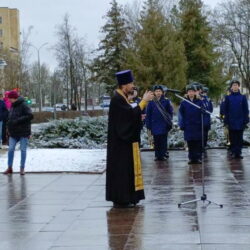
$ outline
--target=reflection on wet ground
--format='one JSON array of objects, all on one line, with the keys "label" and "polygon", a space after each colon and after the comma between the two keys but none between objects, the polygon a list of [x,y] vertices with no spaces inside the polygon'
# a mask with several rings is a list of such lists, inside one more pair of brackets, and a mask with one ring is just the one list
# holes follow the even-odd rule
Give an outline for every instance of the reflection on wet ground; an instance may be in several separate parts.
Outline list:
[{"label": "reflection on wet ground", "polygon": [[136,249],[149,250],[158,250],[162,249],[175,250],[250,250],[250,168],[249,164],[250,156],[248,149],[244,151],[245,158],[241,161],[231,160],[227,157],[227,152],[223,150],[209,150],[205,158],[206,193],[209,199],[224,205],[223,209],[213,205],[205,208],[202,202],[190,204],[179,209],[177,203],[198,198],[202,195],[201,165],[191,167],[187,165],[187,153],[183,151],[170,151],[170,159],[166,162],[154,163],[152,152],[142,152],[146,198],[139,207],[131,209],[113,209],[110,203],[105,201],[105,175],[47,174],[29,174],[25,176],[14,175],[9,177],[0,175],[0,250],[104,250],[108,249],[117,250],[132,250]]}]

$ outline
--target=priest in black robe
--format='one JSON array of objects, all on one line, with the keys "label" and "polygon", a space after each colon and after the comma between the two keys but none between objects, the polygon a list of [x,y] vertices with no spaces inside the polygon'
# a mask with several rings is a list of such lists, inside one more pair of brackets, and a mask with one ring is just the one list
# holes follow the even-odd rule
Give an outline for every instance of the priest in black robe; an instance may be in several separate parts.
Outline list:
[{"label": "priest in black robe", "polygon": [[139,147],[141,124],[142,111],[153,97],[153,93],[147,91],[144,95],[141,102],[137,105],[131,105],[128,99],[128,95],[133,94],[134,86],[132,73],[130,70],[119,72],[116,75],[118,87],[114,95],[111,100],[109,112],[108,131],[107,159],[106,182],[106,201],[112,201],[115,207],[123,208],[135,206],[140,200],[145,199]]}]

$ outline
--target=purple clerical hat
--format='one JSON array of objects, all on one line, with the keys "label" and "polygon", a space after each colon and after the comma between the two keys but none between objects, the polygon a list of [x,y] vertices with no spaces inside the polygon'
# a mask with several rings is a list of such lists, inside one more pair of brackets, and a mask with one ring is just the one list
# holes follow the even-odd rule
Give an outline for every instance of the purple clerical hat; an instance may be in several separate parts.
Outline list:
[{"label": "purple clerical hat", "polygon": [[120,85],[125,85],[133,82],[134,80],[134,78],[131,70],[124,70],[126,71],[117,72],[116,75],[117,81],[119,86]]}]

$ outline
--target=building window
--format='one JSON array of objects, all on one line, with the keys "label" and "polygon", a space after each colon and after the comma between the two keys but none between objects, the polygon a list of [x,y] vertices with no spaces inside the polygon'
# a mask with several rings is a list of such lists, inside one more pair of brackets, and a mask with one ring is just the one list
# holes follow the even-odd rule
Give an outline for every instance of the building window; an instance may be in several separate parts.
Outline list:
[{"label": "building window", "polygon": [[0,42],[0,50],[4,49],[3,48],[3,42]]},{"label": "building window", "polygon": [[4,30],[0,29],[0,37],[4,36],[3,35],[3,31]]},{"label": "building window", "polygon": [[0,15],[0,24],[2,24],[2,17]]}]

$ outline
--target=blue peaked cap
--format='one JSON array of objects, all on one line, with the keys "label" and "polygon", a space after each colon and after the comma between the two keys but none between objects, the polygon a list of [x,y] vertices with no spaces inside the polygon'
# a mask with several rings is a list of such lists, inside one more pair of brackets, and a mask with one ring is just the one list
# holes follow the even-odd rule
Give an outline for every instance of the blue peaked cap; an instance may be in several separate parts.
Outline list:
[{"label": "blue peaked cap", "polygon": [[115,74],[117,79],[118,85],[125,85],[133,82],[134,80],[134,78],[131,70],[126,70],[118,72]]},{"label": "blue peaked cap", "polygon": [[153,91],[160,90],[163,92],[164,92],[163,86],[161,85],[156,85],[153,87]]}]

